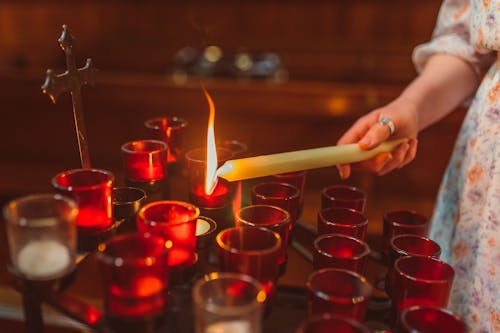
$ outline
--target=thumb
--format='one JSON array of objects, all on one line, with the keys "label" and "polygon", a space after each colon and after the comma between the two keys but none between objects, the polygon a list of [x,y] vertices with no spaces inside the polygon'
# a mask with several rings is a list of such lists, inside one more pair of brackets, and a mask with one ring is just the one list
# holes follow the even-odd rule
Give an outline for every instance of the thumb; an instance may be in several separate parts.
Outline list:
[{"label": "thumb", "polygon": [[368,130],[358,143],[359,147],[364,150],[368,150],[372,149],[376,147],[381,143],[388,139],[390,136],[390,131],[388,127],[377,122]]}]

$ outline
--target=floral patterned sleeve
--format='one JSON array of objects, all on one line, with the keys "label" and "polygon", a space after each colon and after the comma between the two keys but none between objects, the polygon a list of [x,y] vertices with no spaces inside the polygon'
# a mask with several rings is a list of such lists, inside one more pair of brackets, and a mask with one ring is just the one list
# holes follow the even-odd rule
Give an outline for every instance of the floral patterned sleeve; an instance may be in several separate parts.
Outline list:
[{"label": "floral patterned sleeve", "polygon": [[429,58],[436,53],[444,53],[454,55],[461,58],[469,63],[478,75],[482,76],[494,60],[494,54],[488,49],[481,47],[475,43],[471,43],[471,36],[477,36],[478,31],[471,31],[472,12],[471,7],[476,5],[475,0],[444,0],[439,13],[437,23],[434,30],[432,39],[427,43],[417,46],[413,53],[413,61],[418,72],[421,72]]}]

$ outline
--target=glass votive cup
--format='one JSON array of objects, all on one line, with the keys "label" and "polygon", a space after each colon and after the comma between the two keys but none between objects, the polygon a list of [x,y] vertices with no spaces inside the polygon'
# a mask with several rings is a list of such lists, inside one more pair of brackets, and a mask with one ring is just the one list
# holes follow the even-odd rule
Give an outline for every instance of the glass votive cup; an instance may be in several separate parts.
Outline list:
[{"label": "glass votive cup", "polygon": [[127,181],[138,182],[149,182],[164,179],[167,175],[166,164],[167,146],[164,142],[157,140],[138,140],[125,143],[121,146],[121,152],[123,163],[125,178]]},{"label": "glass votive cup", "polygon": [[197,222],[200,212],[198,208],[186,202],[165,200],[152,202],[143,206],[139,211],[137,215],[137,228],[140,233],[149,233],[159,236],[172,243],[171,248],[168,254],[168,266],[174,270],[192,266],[196,260],[196,228]]},{"label": "glass votive cup", "polygon": [[414,234],[422,236],[427,236],[430,227],[429,220],[427,217],[415,211],[409,210],[394,210],[383,214],[383,232],[384,250],[383,248],[384,255],[388,256],[390,245],[390,241],[394,236],[402,234]]},{"label": "glass votive cup", "polygon": [[[185,156],[187,164],[188,179],[189,185],[189,198],[192,203],[199,207],[208,208],[214,208],[223,207],[231,203],[234,190],[234,185],[223,178],[217,178],[217,183],[211,195],[205,193],[206,161],[206,149],[202,148],[196,148],[188,151]],[[218,167],[220,166],[232,157],[232,152],[229,150],[221,148],[217,148]]]},{"label": "glass votive cup", "polygon": [[231,151],[232,155],[231,159],[242,158],[248,151],[248,145],[240,141],[236,140],[232,139],[234,140],[223,140],[219,143],[217,143],[217,147],[226,149]]},{"label": "glass votive cup", "polygon": [[100,169],[74,169],[59,173],[52,178],[52,185],[56,191],[73,199],[76,203],[78,207],[78,214],[76,220],[76,225],[79,233],[92,233],[104,231],[113,224],[113,192],[114,176],[111,172]]},{"label": "glass votive cup", "polygon": [[263,310],[267,294],[263,291],[262,286],[257,280],[248,275],[237,273],[223,273],[215,272],[205,276],[197,281],[194,285],[192,292],[195,322],[195,333],[221,332],[260,333],[262,324]]},{"label": "glass votive cup", "polygon": [[76,253],[76,235],[75,220],[78,213],[77,205],[73,200],[58,194],[37,194],[23,197],[8,202],[3,209],[3,214],[6,221],[6,229],[12,265],[19,274],[30,280],[49,280],[62,277],[74,269]]},{"label": "glass votive cup", "polygon": [[368,222],[367,218],[360,212],[353,209],[332,207],[320,210],[318,214],[317,223],[318,234],[320,235],[332,233],[338,233],[364,240]]},{"label": "glass votive cup", "polygon": [[354,209],[359,211],[363,214],[366,203],[366,195],[363,191],[358,188],[354,186],[344,185],[338,184],[340,185],[334,185],[328,186],[323,188],[321,192],[321,209],[333,207],[338,207]]},{"label": "glass votive cup", "polygon": [[163,238],[148,234],[129,233],[113,237],[99,246],[96,255],[101,273],[104,290],[105,311],[107,316],[127,319],[132,318],[145,318],[160,315],[166,310],[168,299],[168,267],[167,263],[168,245]]},{"label": "glass votive cup", "polygon": [[326,234],[316,238],[313,244],[314,245],[313,264],[314,269],[317,270],[324,268],[339,268],[353,271],[363,275],[365,271],[366,261],[370,253],[370,249],[367,243],[359,239],[341,234]]},{"label": "glass votive cup", "polygon": [[300,171],[288,173],[272,175],[271,178],[274,181],[286,183],[290,184],[296,187],[299,191],[299,200],[298,217],[300,217],[302,212],[304,201],[304,195],[307,170],[302,170],[304,171]]},{"label": "glass votive cup", "polygon": [[159,117],[146,120],[144,124],[146,128],[150,129],[152,131],[155,138],[167,144],[168,148],[166,157],[166,161],[168,164],[180,161],[183,156],[183,140],[188,123],[186,120],[176,116],[170,116],[168,117]]},{"label": "glass votive cup", "polygon": [[136,231],[136,223],[135,221],[136,215],[146,198],[146,192],[140,188],[123,186],[113,188],[113,215],[116,220],[123,220],[123,223],[120,227],[121,230]]},{"label": "glass votive cup", "polygon": [[394,265],[391,288],[391,295],[393,310],[396,314],[411,306],[419,305],[443,307],[447,307],[450,290],[453,282],[454,274],[453,268],[448,264],[438,259],[424,256],[407,256],[399,258],[395,261]]},{"label": "glass votive cup", "polygon": [[289,213],[285,210],[276,206],[268,205],[251,205],[239,209],[235,214],[235,225],[238,227],[242,226],[253,227],[260,227],[268,229],[278,234],[281,239],[281,248],[278,261],[279,265],[282,266],[286,265],[287,259],[287,248],[291,222]]},{"label": "glass votive cup", "polygon": [[373,287],[364,276],[348,270],[333,268],[326,268],[314,271],[310,274],[306,283],[306,287],[308,291],[308,314],[313,315],[323,313],[328,313],[354,319],[362,322],[366,313],[368,303],[373,291]]},{"label": "glass votive cup", "polygon": [[291,230],[298,218],[299,207],[300,191],[293,185],[287,183],[273,182],[265,182],[253,186],[251,190],[251,199],[253,205],[261,204],[277,206],[287,211],[290,215],[291,222],[290,224]]},{"label": "glass votive cup", "polygon": [[278,234],[268,229],[253,227],[234,227],[220,231],[216,237],[220,271],[248,274],[258,280],[262,285],[264,290],[268,296],[268,300],[272,299],[274,295],[279,272],[279,265],[278,265],[281,248],[281,239]]},{"label": "glass votive cup", "polygon": [[370,333],[370,330],[358,321],[340,316],[332,315],[325,313],[313,316],[306,318],[294,333],[331,333],[335,332],[342,333]]},{"label": "glass votive cup", "polygon": [[439,307],[421,306],[415,306],[404,309],[400,315],[394,332],[397,333],[436,333],[441,332],[466,333],[466,326],[464,322],[450,311]]}]

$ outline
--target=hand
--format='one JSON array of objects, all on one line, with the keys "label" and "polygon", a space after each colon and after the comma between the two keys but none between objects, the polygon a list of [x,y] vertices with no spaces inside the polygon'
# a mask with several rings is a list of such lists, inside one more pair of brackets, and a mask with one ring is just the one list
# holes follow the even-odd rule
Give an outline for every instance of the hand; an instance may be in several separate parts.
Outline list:
[{"label": "hand", "polygon": [[[383,175],[397,168],[400,168],[412,161],[415,157],[417,148],[418,120],[418,114],[415,104],[408,100],[400,97],[389,104],[383,107],[374,110],[358,119],[337,142],[338,145],[357,143],[362,150],[370,150],[389,138],[393,139],[407,137],[409,141],[398,146],[391,153],[381,153],[369,160],[353,164],[352,167],[355,169],[372,172],[378,175]],[[351,170],[351,165],[337,165],[341,179],[346,179],[350,176]],[[379,121],[382,117],[387,117],[393,121],[395,130],[391,137],[389,126],[380,124]]]}]

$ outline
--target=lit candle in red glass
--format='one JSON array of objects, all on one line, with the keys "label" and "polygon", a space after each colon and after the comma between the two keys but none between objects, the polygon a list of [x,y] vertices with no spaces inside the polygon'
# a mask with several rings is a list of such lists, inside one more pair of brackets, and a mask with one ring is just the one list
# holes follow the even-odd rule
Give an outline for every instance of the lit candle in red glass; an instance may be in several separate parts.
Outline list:
[{"label": "lit candle in red glass", "polygon": [[182,157],[183,143],[184,134],[188,124],[187,121],[179,117],[172,116],[170,117],[160,117],[146,120],[144,124],[146,128],[150,129],[153,133],[155,138],[167,144],[168,148],[168,152],[166,158],[166,163],[171,163],[179,161]]},{"label": "lit candle in red glass", "polygon": [[370,333],[370,330],[358,321],[340,316],[331,315],[326,313],[321,314],[309,317],[299,326],[295,333],[334,333],[332,332],[341,333]]},{"label": "lit candle in red glass", "polygon": [[439,307],[419,306],[414,306],[403,310],[399,318],[394,333],[432,333],[441,332],[466,333],[466,326],[464,322],[450,311]]},{"label": "lit candle in red glass", "polygon": [[52,180],[52,185],[58,192],[71,198],[76,202],[79,210],[76,220],[76,224],[79,232],[88,233],[103,231],[113,224],[113,213],[112,198],[114,178],[113,174],[109,171],[97,169],[75,169],[58,173]]},{"label": "lit candle in red glass", "polygon": [[[217,208],[226,206],[231,202],[234,189],[234,185],[226,180],[221,178],[217,178],[217,183],[212,193],[207,195],[205,192],[206,154],[206,150],[201,148],[197,148],[191,150],[186,153],[186,157],[189,182],[189,195],[190,201],[198,207],[211,208]],[[232,152],[226,149],[217,148],[217,152],[218,164],[219,166],[232,157]]]},{"label": "lit candle in red glass", "polygon": [[368,222],[367,218],[360,212],[353,209],[333,207],[320,210],[318,214],[317,224],[318,234],[321,235],[331,233],[338,233],[364,240]]},{"label": "lit candle in red glass", "polygon": [[383,224],[384,254],[388,256],[390,245],[390,241],[394,236],[402,234],[416,234],[424,237],[428,235],[429,226],[429,219],[425,216],[410,210],[396,210],[385,213],[383,217]]},{"label": "lit candle in red glass", "polygon": [[96,256],[101,270],[105,293],[105,306],[107,314],[112,317],[129,318],[139,318],[162,314],[166,308],[168,291],[168,276],[167,255],[168,251],[164,239],[158,236],[134,234],[130,233],[114,237],[99,246]]},{"label": "lit candle in red glass", "polygon": [[309,315],[324,313],[328,313],[354,319],[362,322],[366,313],[367,306],[373,290],[372,285],[362,276],[354,272],[348,270],[331,268],[327,268],[315,271],[310,275],[306,283],[306,287],[309,295],[308,302],[308,311]]},{"label": "lit candle in red glass", "polygon": [[167,145],[163,142],[156,140],[139,140],[128,142],[122,145],[121,150],[123,161],[125,176],[126,180],[137,181],[142,181],[146,182],[158,180],[165,178],[166,172],[165,162],[167,154]]},{"label": "lit candle in red glass", "polygon": [[366,201],[366,196],[364,192],[357,188],[353,186],[343,185],[332,185],[322,189],[321,194],[321,208],[323,209],[331,207],[338,207],[349,208],[364,212]]},{"label": "lit candle in red glass", "polygon": [[199,209],[188,203],[177,201],[156,201],[143,206],[139,211],[137,215],[137,227],[139,232],[144,233],[150,233],[162,237],[166,240],[172,242],[172,246],[169,252],[168,259],[168,263],[169,267],[181,269],[192,265],[195,261],[196,241],[196,226],[199,215]]},{"label": "lit candle in red glass", "polygon": [[313,265],[315,270],[323,268],[338,268],[350,270],[364,275],[366,260],[368,258],[370,251],[368,244],[361,240],[353,237],[339,234],[325,234],[315,239],[314,244],[314,248]]},{"label": "lit candle in red glass", "polygon": [[422,305],[443,307],[447,307],[450,290],[453,282],[454,274],[453,268],[448,264],[435,258],[423,256],[407,256],[397,259],[394,265],[393,283],[391,297],[394,310],[399,312],[408,307],[416,305]]}]

